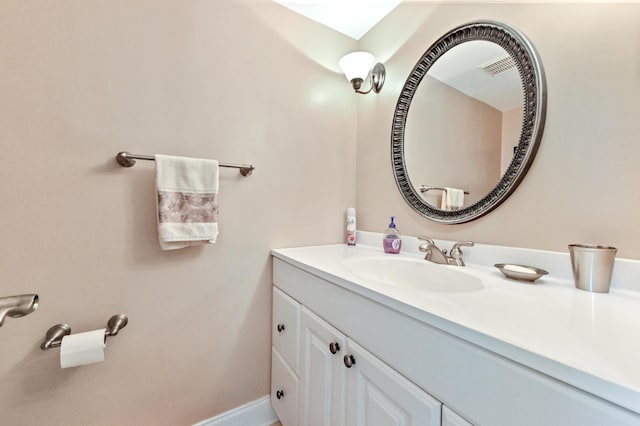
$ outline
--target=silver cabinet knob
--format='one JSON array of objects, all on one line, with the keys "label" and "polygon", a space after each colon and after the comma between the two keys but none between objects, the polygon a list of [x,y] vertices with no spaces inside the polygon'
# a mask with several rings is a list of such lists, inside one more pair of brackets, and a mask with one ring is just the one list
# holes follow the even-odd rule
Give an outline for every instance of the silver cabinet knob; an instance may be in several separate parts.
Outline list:
[{"label": "silver cabinet knob", "polygon": [[277,330],[280,334],[281,333],[285,330],[285,325],[283,324],[277,324]]},{"label": "silver cabinet knob", "polygon": [[282,390],[278,390],[277,389],[276,394],[277,399],[280,399],[284,397],[284,392]]},{"label": "silver cabinet knob", "polygon": [[340,351],[340,346],[338,342],[333,342],[329,344],[330,353],[335,354]]},{"label": "silver cabinet knob", "polygon": [[347,368],[350,368],[357,363],[353,355],[349,354],[346,354],[343,359],[344,363]]}]

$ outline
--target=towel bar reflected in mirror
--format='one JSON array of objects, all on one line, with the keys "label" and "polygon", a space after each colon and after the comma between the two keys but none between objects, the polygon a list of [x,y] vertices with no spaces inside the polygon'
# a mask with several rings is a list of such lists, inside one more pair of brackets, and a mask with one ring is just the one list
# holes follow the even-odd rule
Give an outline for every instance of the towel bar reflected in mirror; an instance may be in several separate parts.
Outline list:
[{"label": "towel bar reflected in mirror", "polygon": [[[444,187],[440,187],[430,186],[421,185],[419,189],[421,193],[427,192],[431,190],[438,190],[445,191],[445,189]],[[471,193],[467,191],[463,191],[465,195],[469,195]]]}]

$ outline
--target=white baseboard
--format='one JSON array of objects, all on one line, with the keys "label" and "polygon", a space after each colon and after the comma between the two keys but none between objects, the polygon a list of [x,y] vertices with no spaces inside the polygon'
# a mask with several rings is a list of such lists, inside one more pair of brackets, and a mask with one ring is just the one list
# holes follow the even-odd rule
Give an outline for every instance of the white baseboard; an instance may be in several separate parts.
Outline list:
[{"label": "white baseboard", "polygon": [[272,408],[269,395],[248,403],[206,420],[202,421],[192,426],[270,426],[279,420]]}]

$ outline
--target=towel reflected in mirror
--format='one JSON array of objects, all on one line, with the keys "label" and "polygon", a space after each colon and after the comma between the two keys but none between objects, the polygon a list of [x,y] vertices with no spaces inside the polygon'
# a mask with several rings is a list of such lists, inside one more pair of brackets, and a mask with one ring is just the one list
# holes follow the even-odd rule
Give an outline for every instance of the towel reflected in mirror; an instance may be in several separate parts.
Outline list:
[{"label": "towel reflected in mirror", "polygon": [[464,203],[464,191],[460,189],[455,188],[445,187],[443,193],[442,192],[441,210],[450,211],[456,211],[463,207]]}]

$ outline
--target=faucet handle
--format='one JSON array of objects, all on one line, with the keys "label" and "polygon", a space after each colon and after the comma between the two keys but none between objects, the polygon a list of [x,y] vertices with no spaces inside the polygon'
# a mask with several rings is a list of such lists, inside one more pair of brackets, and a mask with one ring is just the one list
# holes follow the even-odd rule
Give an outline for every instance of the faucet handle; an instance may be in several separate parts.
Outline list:
[{"label": "faucet handle", "polygon": [[435,243],[431,238],[422,236],[417,236],[418,240],[424,241],[432,245],[435,245]]},{"label": "faucet handle", "polygon": [[465,241],[467,242],[455,242],[450,251],[450,256],[455,259],[459,259],[462,257],[462,253],[461,246],[472,247],[474,246],[474,242],[470,241]]},{"label": "faucet handle", "polygon": [[431,257],[430,249],[431,251],[431,247],[436,247],[435,242],[431,239],[427,237],[418,236],[417,238],[422,241],[424,241],[427,243],[423,243],[419,245],[419,251],[424,252],[428,252],[427,257]]}]

